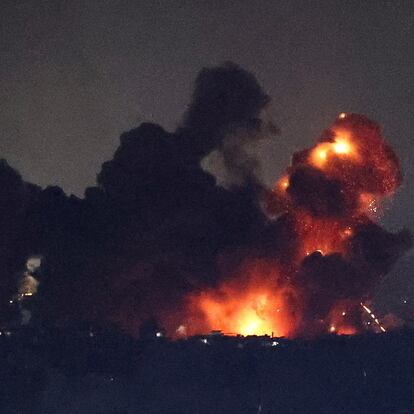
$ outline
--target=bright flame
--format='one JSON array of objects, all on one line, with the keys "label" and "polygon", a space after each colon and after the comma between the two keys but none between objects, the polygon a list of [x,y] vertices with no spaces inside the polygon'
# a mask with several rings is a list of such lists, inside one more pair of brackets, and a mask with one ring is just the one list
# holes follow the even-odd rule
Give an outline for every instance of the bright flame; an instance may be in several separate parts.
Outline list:
[{"label": "bright flame", "polygon": [[263,335],[288,336],[292,333],[296,325],[297,316],[290,309],[289,294],[293,293],[287,286],[283,286],[280,276],[276,273],[274,264],[269,264],[264,261],[256,261],[245,266],[241,277],[226,282],[217,289],[213,289],[201,292],[201,294],[191,296],[189,302],[189,309],[197,310],[201,320],[195,321],[194,328],[189,325],[192,333],[200,333],[219,329],[228,333],[247,335]]},{"label": "bright flame", "polygon": [[355,146],[352,141],[350,133],[345,130],[339,129],[333,131],[335,137],[333,142],[320,142],[310,151],[309,158],[309,162],[317,168],[324,169],[328,167],[327,162],[331,160],[333,156],[347,156],[354,162],[360,162]]},{"label": "bright flame", "polygon": [[341,138],[337,138],[334,143],[333,146],[335,153],[340,154],[347,154],[351,152],[352,148],[352,147],[349,142]]}]

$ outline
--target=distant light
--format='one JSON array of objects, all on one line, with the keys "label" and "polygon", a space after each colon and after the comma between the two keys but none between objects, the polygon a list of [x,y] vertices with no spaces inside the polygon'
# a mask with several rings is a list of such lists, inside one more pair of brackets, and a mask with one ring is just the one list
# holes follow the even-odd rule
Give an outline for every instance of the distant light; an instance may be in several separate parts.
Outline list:
[{"label": "distant light", "polygon": [[278,346],[279,344],[279,342],[275,341],[274,340],[271,344],[272,348],[274,346]]},{"label": "distant light", "polygon": [[346,316],[346,312],[342,312],[342,316]]},{"label": "distant light", "polygon": [[341,112],[343,113],[340,113],[338,117],[341,119],[345,119],[347,115],[345,112]]},{"label": "distant light", "polygon": [[348,227],[348,228],[344,230],[344,234],[347,236],[351,236],[353,232],[352,233],[352,228]]},{"label": "distant light", "polygon": [[407,300],[403,300],[403,303],[406,304],[407,304]]},{"label": "distant light", "polygon": [[330,332],[335,332],[336,329],[335,326],[332,325],[330,328]]},{"label": "distant light", "polygon": [[162,332],[157,332],[156,334],[156,338],[157,336],[158,338],[163,336]]},{"label": "distant light", "polygon": [[202,338],[204,339],[201,339],[201,342],[205,344],[208,344],[208,340],[206,338]]}]

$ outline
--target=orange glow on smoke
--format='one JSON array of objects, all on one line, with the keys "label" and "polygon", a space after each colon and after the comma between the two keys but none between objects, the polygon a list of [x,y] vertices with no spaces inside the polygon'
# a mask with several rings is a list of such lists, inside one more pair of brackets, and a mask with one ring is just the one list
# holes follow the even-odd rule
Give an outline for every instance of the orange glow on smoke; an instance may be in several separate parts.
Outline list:
[{"label": "orange glow on smoke", "polygon": [[289,184],[289,180],[288,176],[285,176],[280,179],[279,184],[280,188],[283,188],[281,189],[286,190],[288,188]]},{"label": "orange glow on smoke", "polygon": [[317,219],[302,211],[296,215],[295,226],[301,241],[298,251],[297,259],[301,261],[305,257],[315,252],[319,252],[323,255],[334,253],[341,253],[345,255],[347,250],[349,240],[353,234],[352,228],[353,224],[352,220],[348,221],[344,221],[336,219],[322,218]]}]

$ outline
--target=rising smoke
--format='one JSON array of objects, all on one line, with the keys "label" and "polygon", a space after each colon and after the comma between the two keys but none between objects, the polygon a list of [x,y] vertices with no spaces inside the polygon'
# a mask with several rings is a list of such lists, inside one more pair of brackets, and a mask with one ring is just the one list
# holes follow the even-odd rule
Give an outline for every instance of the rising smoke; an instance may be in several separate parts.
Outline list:
[{"label": "rising smoke", "polygon": [[197,78],[192,102],[178,130],[171,134],[158,125],[146,123],[121,135],[120,144],[112,160],[105,162],[97,177],[97,186],[86,189],[84,199],[68,197],[57,187],[40,188],[26,182],[4,161],[0,166],[0,203],[3,212],[0,222],[0,261],[2,304],[13,294],[19,272],[28,256],[41,255],[47,260],[46,279],[39,287],[39,316],[44,324],[86,320],[114,324],[135,335],[146,321],[154,321],[166,327],[169,335],[176,335],[177,329],[190,334],[216,328],[239,333],[275,333],[279,335],[316,334],[331,329],[353,332],[361,329],[360,303],[368,298],[373,288],[403,252],[411,246],[410,233],[389,234],[374,221],[381,199],[391,196],[402,180],[396,155],[384,141],[376,124],[360,115],[348,115],[338,119],[313,148],[294,155],[292,164],[273,190],[265,188],[259,178],[260,164],[255,149],[262,139],[278,139],[274,125],[260,116],[270,100],[252,75],[234,64],[228,63],[221,66],[202,70]]}]

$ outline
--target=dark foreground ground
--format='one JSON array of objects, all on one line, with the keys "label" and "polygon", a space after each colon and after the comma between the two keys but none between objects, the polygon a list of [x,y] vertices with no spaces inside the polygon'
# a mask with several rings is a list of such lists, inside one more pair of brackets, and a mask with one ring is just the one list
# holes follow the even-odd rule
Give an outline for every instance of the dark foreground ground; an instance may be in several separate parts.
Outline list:
[{"label": "dark foreground ground", "polygon": [[298,413],[414,413],[414,331],[402,331],[378,335],[370,334],[354,337],[327,337],[312,341],[287,341],[269,338],[234,338],[215,336],[198,337],[179,342],[170,342],[162,338],[137,342],[113,332],[98,332],[87,329],[67,329],[48,333],[38,331],[2,332],[0,339],[0,413],[85,413],[142,414],[229,413],[233,414]]}]

